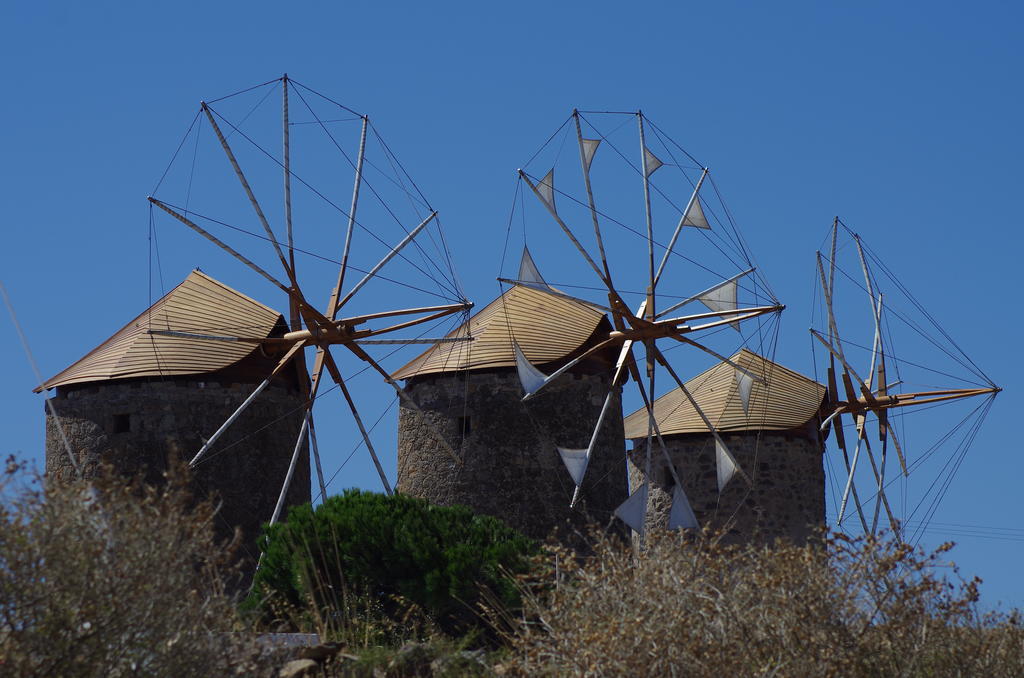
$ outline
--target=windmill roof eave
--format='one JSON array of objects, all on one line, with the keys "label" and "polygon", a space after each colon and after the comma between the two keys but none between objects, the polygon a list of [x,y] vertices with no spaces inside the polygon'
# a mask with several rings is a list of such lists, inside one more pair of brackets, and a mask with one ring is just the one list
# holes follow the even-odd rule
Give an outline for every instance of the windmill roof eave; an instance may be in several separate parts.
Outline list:
[{"label": "windmill roof eave", "polygon": [[[720,432],[763,431],[771,430],[782,431],[802,428],[819,412],[825,396],[825,386],[746,349],[742,349],[729,360],[764,381],[765,385],[755,381],[750,393],[748,409],[744,410],[738,391],[734,368],[726,362],[719,363],[686,382],[687,389],[716,430]],[[710,432],[707,425],[680,389],[676,388],[657,399],[654,404],[654,414],[662,435]],[[648,437],[648,418],[646,408],[641,408],[624,418],[625,438],[635,440]]]},{"label": "windmill roof eave", "polygon": [[395,379],[407,379],[426,375],[485,369],[515,367],[513,342],[519,345],[527,359],[536,366],[563,360],[578,350],[591,338],[605,317],[604,313],[590,306],[533,287],[517,285],[509,289],[448,334],[447,338],[472,337],[473,341],[436,344],[390,375]]},{"label": "windmill roof eave", "polygon": [[83,357],[33,390],[38,393],[58,386],[156,376],[177,376],[203,374],[221,370],[242,360],[258,350],[258,345],[149,334],[151,328],[201,333],[242,334],[249,336],[269,336],[285,320],[280,313],[210,277],[197,269],[191,272],[185,280]]}]

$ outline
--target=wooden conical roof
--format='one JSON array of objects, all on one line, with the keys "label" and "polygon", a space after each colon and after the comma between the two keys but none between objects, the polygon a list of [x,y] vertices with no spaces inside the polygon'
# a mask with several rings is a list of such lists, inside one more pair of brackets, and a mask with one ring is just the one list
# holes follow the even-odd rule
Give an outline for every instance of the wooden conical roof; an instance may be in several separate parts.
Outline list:
[{"label": "wooden conical roof", "polygon": [[[818,383],[746,349],[742,349],[730,358],[731,362],[765,381],[753,383],[746,413],[743,407],[734,368],[724,361],[686,382],[686,387],[717,431],[786,430],[802,427],[819,411],[827,389]],[[662,435],[708,432],[708,428],[681,389],[677,388],[654,401],[654,414]],[[624,418],[626,439],[646,438],[648,434],[648,415],[645,407]]]},{"label": "wooden conical roof", "polygon": [[592,336],[604,317],[604,313],[589,306],[531,287],[518,285],[511,288],[447,336],[452,337],[472,337],[474,341],[437,344],[392,374],[394,379],[406,379],[417,376],[456,371],[515,366],[513,338],[533,365],[541,365],[564,359],[582,346]]},{"label": "wooden conical roof", "polygon": [[70,384],[144,377],[204,374],[225,368],[261,349],[254,344],[148,334],[148,329],[267,338],[284,320],[281,314],[196,270],[181,283],[137,317],[85,356],[37,388],[36,392]]}]

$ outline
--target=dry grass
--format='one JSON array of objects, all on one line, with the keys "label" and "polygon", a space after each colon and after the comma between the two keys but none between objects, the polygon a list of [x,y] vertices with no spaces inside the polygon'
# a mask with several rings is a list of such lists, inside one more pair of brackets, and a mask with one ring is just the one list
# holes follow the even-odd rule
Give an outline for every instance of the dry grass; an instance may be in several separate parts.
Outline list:
[{"label": "dry grass", "polygon": [[524,584],[528,600],[527,615],[508,636],[514,654],[499,670],[511,675],[546,676],[1016,676],[1024,674],[1024,635],[1018,615],[981,614],[978,608],[978,580],[962,581],[953,566],[944,563],[949,545],[927,555],[889,539],[857,541],[829,534],[815,546],[739,547],[721,545],[707,533],[694,541],[673,533],[654,534],[641,555],[613,541],[599,539],[592,556],[581,560],[565,552],[556,553],[557,566]]},{"label": "dry grass", "polygon": [[[184,484],[172,478],[160,489],[138,485],[126,485],[123,479],[109,476],[78,485],[49,487],[5,492],[0,509],[0,674],[7,676],[199,676],[258,675],[257,650],[250,635],[231,633],[244,628],[221,582],[230,553],[213,542],[212,506],[194,503]],[[22,481],[16,465],[9,459],[7,479]]]}]

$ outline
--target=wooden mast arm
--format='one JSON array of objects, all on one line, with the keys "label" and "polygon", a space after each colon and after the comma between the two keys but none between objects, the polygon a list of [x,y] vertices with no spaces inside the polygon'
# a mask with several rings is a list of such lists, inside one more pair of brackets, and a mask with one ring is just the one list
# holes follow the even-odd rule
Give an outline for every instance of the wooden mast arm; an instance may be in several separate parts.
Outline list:
[{"label": "wooden mast arm", "polygon": [[586,191],[596,239],[605,275],[610,284],[611,275],[604,247],[603,240],[599,226],[598,215],[592,189],[588,163],[586,157],[579,117],[579,111],[574,109],[572,113],[576,130],[577,138]]},{"label": "wooden mast arm", "polygon": [[607,288],[611,298],[621,303],[623,307],[628,308],[610,281],[598,267],[589,254],[554,209],[540,194],[537,188],[523,170],[519,168],[518,173],[548,211],[559,226]]},{"label": "wooden mast arm", "polygon": [[307,303],[297,288],[287,286],[256,264],[204,229],[187,217],[160,200],[150,196],[149,201],[182,223],[218,246],[283,291],[298,304],[300,311],[308,322],[324,325],[331,323],[328,319]]},{"label": "wooden mast arm", "polygon": [[332,318],[335,318],[340,307],[338,301],[344,282],[354,226],[359,194],[362,178],[362,171],[365,154],[365,149],[368,121],[368,117],[364,115],[362,119],[360,141],[353,187],[351,206],[349,212],[343,253],[337,282],[330,296],[326,313]]},{"label": "wooden mast arm", "polygon": [[215,119],[211,110],[206,102],[201,102],[201,107],[221,145],[257,216],[276,252],[283,267],[291,282],[293,287],[297,287],[294,271],[285,257],[264,213],[251,188],[232,150]]},{"label": "wooden mast arm", "polygon": [[753,481],[741,467],[728,449],[717,430],[700,407],[686,386],[659,349],[653,346],[654,357],[669,373],[691,405],[698,414],[714,438],[719,443],[739,474],[743,477],[750,486],[753,486]]}]

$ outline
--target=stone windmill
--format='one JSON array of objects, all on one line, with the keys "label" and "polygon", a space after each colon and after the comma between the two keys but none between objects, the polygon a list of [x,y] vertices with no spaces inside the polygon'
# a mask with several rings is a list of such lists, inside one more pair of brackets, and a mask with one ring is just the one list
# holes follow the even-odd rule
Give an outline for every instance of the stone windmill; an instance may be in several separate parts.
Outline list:
[{"label": "stone windmill", "polygon": [[[856,234],[836,217],[832,225],[827,253],[816,253],[816,288],[820,302],[810,329],[814,347],[825,349],[822,357],[830,396],[822,427],[832,426],[843,463],[836,471],[842,491],[837,503],[836,524],[850,530],[852,522],[866,535],[885,529],[914,544],[926,529],[1001,389],[977,365],[902,282],[898,270],[890,268]],[[898,488],[898,502],[888,495]]]},{"label": "stone windmill", "polygon": [[[217,475],[217,486],[231,482],[233,471],[209,472],[205,469],[229,463],[252,467],[261,478],[244,489],[262,497],[274,486],[272,504],[245,504],[255,524],[277,521],[290,501],[309,501],[309,449],[322,498],[328,486],[315,435],[313,407],[327,391],[338,391],[387,493],[393,488],[350,387],[354,371],[374,372],[402,398],[407,397],[383,365],[387,353],[408,345],[465,341],[424,336],[432,327],[467,314],[472,305],[463,295],[452,266],[438,216],[368,118],[286,76],[202,104],[150,200],[151,241],[167,215],[216,246],[211,251],[284,294],[290,308],[287,321],[276,313],[207,277],[196,273],[63,376],[83,373],[116,359],[119,369],[146,360],[150,370],[131,377],[154,381],[178,379],[197,405],[184,396],[173,401],[181,407],[165,416],[190,432],[174,441],[173,448],[201,476]],[[244,381],[231,371],[232,395],[195,418],[189,414],[203,401],[213,375],[222,369],[245,371]],[[261,455],[247,455],[244,443],[281,420],[289,421],[287,445],[277,437],[261,446]],[[114,429],[138,423],[140,431],[153,427],[144,412],[115,420]],[[279,384],[290,384],[290,395],[279,411],[266,408]],[[243,237],[262,241],[262,251],[228,244]],[[278,112],[265,104],[279,93]],[[446,440],[438,435],[438,442],[455,458]],[[65,377],[48,383],[71,387]],[[262,456],[273,456],[274,464],[261,464]],[[323,296],[316,301],[311,294],[314,285]],[[346,185],[344,202],[335,192]],[[307,369],[307,348],[313,365]]]},{"label": "stone windmill", "polygon": [[[441,504],[462,504],[502,519],[532,537],[543,539],[556,528],[564,532],[582,528],[588,520],[605,526],[627,494],[622,464],[623,434],[621,415],[605,418],[591,454],[595,480],[584,490],[579,511],[568,508],[576,486],[561,471],[561,463],[554,451],[560,441],[589,436],[610,386],[615,357],[614,348],[593,351],[612,328],[602,311],[528,286],[515,286],[482,309],[448,336],[473,338],[473,342],[436,345],[391,375],[405,382],[405,390],[427,417],[405,405],[400,409],[398,443],[398,490]],[[566,376],[537,398],[524,403],[517,373],[517,350],[542,368],[554,371],[573,363]],[[437,442],[428,426],[443,432],[460,457],[456,464]],[[609,408],[621,413],[621,405],[614,399]]]},{"label": "stone windmill", "polygon": [[[826,395],[826,387],[745,348],[730,357],[730,363],[719,363],[684,383],[694,402],[690,401],[679,387],[658,398],[652,408],[667,449],[699,524],[723,530],[726,541],[771,541],[780,537],[799,544],[814,536],[825,522],[824,434],[819,432]],[[646,407],[625,418],[626,437],[634,441],[630,466],[631,487],[638,488],[649,482],[647,527],[663,528],[668,525],[675,479],[662,458],[655,457],[648,477],[645,470],[648,416]],[[751,483],[729,483],[717,461],[719,440],[711,432],[700,412],[709,420],[738,463],[749,473]]]},{"label": "stone windmill", "polygon": [[[193,271],[185,280],[88,354],[38,387],[36,391],[56,389],[46,418],[46,471],[49,478],[64,482],[74,479],[76,465],[89,478],[103,464],[122,474],[159,484],[170,463],[187,461],[203,444],[203,432],[216,429],[236,409],[279,360],[255,343],[213,342],[187,336],[194,332],[226,331],[245,325],[253,335],[276,340],[289,331],[282,315],[201,272]],[[270,516],[278,500],[281,480],[289,470],[290,450],[302,425],[305,400],[295,370],[281,370],[267,385],[259,402],[239,417],[231,442],[194,473],[194,482],[203,493],[214,493],[222,503],[216,526],[219,536],[229,538],[236,527],[241,528],[243,555],[255,561],[257,554],[255,543],[261,524]],[[310,469],[308,456],[301,455],[293,472],[295,479],[284,499],[285,507],[310,502]],[[66,435],[76,459],[68,458],[61,431]],[[154,334],[150,330],[156,327],[172,333]]]}]

